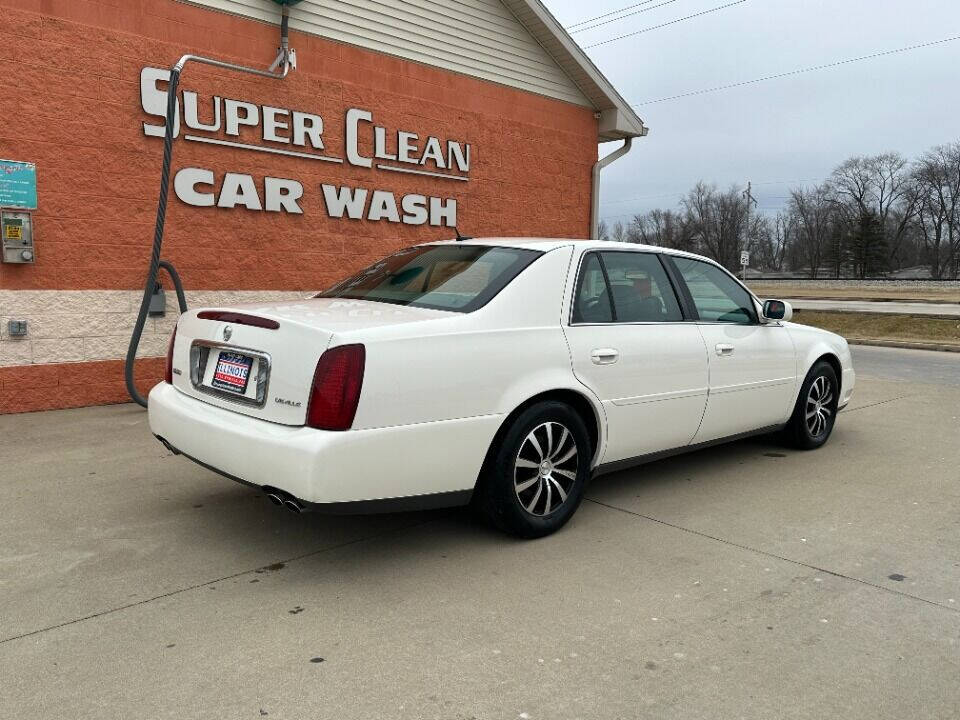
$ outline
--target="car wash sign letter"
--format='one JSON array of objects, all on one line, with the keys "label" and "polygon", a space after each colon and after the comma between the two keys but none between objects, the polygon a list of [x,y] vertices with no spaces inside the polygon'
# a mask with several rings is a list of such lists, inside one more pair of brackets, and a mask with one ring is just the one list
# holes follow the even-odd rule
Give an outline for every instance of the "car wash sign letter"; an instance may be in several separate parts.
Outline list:
[{"label": "car wash sign letter", "polygon": [[[469,181],[471,145],[454,140],[391,129],[376,124],[373,111],[349,108],[342,119],[344,130],[342,155],[331,151],[324,142],[324,118],[317,114],[214,96],[201,99],[195,91],[183,90],[177,104],[172,135],[188,141],[340,165],[345,165],[461,183]],[[181,168],[174,177],[174,190],[179,200],[196,207],[244,208],[255,211],[301,213],[306,189],[298,179],[265,177],[258,181],[250,174],[227,172],[219,179],[213,170],[196,167]],[[410,193],[398,196],[389,191],[323,182],[318,189],[329,217],[451,227],[456,225],[457,199]],[[141,106],[145,113],[161,118],[160,124],[142,123],[145,136],[164,137],[167,91],[160,85],[169,81],[169,70],[144,67],[140,77]]]}]

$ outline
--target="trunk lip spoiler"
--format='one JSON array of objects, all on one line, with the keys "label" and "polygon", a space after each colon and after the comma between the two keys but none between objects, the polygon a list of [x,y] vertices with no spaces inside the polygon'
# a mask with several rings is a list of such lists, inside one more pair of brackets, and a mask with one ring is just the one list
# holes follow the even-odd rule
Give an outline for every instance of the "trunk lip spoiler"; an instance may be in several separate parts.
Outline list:
[{"label": "trunk lip spoiler", "polygon": [[245,313],[234,311],[208,310],[198,312],[196,318],[203,320],[211,320],[256,327],[272,330],[277,330],[280,326],[279,322],[271,319]]}]

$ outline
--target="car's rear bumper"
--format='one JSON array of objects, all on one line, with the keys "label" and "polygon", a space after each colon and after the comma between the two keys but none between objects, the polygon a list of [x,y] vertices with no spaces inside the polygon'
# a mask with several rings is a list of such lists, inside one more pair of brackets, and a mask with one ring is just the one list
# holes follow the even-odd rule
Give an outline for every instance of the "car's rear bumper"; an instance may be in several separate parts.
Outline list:
[{"label": "car's rear bumper", "polygon": [[[359,512],[378,511],[383,503],[367,505],[368,501],[392,501],[390,505],[398,507],[460,504],[468,500],[488,448],[502,418],[497,415],[395,427],[339,432],[327,432],[301,426],[287,426],[253,418],[205,403],[186,395],[164,382],[154,387],[149,396],[148,416],[151,430],[165,444],[198,463],[232,479],[258,487],[277,488],[318,509]],[[439,504],[425,497],[419,504],[414,497],[449,493]]]}]

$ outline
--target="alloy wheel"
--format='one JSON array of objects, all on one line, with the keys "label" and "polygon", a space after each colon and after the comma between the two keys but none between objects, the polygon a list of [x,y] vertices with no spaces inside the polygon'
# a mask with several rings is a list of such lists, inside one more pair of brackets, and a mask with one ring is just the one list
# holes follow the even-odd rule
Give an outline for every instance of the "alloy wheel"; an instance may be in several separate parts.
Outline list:
[{"label": "alloy wheel", "polygon": [[577,447],[574,437],[566,427],[556,422],[546,422],[535,427],[522,442],[515,461],[514,487],[518,500],[526,512],[536,516],[549,515],[565,503],[576,480],[579,464]]},{"label": "alloy wheel", "polygon": [[806,426],[811,436],[815,438],[823,434],[828,429],[829,421],[833,414],[833,404],[834,395],[831,381],[825,375],[819,375],[810,386],[806,402],[805,417]]}]

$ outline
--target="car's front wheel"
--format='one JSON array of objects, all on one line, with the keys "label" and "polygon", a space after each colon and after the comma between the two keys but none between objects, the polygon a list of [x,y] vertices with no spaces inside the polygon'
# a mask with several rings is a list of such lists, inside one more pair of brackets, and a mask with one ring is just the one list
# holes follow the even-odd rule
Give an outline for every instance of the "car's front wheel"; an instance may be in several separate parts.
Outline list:
[{"label": "car's front wheel", "polygon": [[836,373],[829,363],[820,361],[811,368],[802,385],[793,414],[786,428],[787,437],[794,446],[803,449],[815,449],[826,443],[834,427],[839,399],[839,385]]},{"label": "car's front wheel", "polygon": [[563,403],[549,401],[532,405],[517,416],[492,449],[482,472],[477,489],[478,508],[495,526],[508,533],[526,538],[540,537],[555,532],[569,520],[581,502],[590,470],[591,452],[588,431],[583,421],[575,411]]}]

